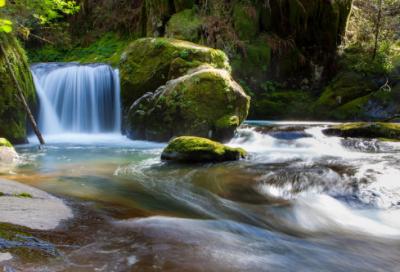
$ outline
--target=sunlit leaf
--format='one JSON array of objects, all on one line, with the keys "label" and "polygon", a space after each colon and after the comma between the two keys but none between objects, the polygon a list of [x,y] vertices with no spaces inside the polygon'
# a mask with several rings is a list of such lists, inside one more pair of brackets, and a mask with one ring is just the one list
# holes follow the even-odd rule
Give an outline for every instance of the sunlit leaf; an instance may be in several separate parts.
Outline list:
[{"label": "sunlit leaf", "polygon": [[0,19],[0,23],[8,25],[12,25],[12,22],[8,20]]},{"label": "sunlit leaf", "polygon": [[0,7],[3,7],[5,4],[5,0],[0,0]]},{"label": "sunlit leaf", "polygon": [[4,25],[0,26],[0,32],[3,31],[7,33],[10,33],[12,31],[12,27],[11,27],[7,25]]}]

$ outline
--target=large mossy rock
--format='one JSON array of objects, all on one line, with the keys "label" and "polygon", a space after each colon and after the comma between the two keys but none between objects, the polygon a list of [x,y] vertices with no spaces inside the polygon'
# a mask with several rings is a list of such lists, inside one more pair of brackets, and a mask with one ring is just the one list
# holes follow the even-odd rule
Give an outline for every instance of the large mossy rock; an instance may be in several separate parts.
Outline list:
[{"label": "large mossy rock", "polygon": [[192,9],[187,9],[182,12],[173,15],[166,25],[165,37],[170,38],[189,41],[191,42],[198,43],[200,39],[201,33],[201,27],[205,20],[205,19],[200,17],[199,14]]},{"label": "large mossy rock", "polygon": [[363,138],[378,138],[389,139],[400,140],[400,124],[396,123],[386,123],[380,122],[376,123],[364,122],[357,123],[349,123],[337,125],[327,129],[323,130],[323,134],[330,136],[348,137]]},{"label": "large mossy rock", "polygon": [[234,81],[226,70],[203,66],[191,71],[186,75],[170,81],[164,86],[160,87],[155,93],[148,93],[136,101],[129,110],[127,120],[127,137],[136,140],[145,140],[163,142],[167,142],[173,137],[188,135],[209,138],[218,141],[228,141],[234,136],[234,132],[237,128],[247,117],[250,102],[249,98],[238,84]]},{"label": "large mossy rock", "polygon": [[0,138],[0,162],[12,162],[13,160],[18,158],[18,155],[12,145],[8,140],[4,138]]},{"label": "large mossy rock", "polygon": [[[8,139],[11,143],[18,144],[27,142],[26,135],[26,113],[23,109],[21,104],[14,95],[17,91],[5,60],[3,54],[0,54],[0,136]],[[0,32],[0,37],[18,82],[28,104],[33,105],[36,103],[35,88],[32,76],[24,53],[17,41],[13,36]]]},{"label": "large mossy rock", "polygon": [[169,79],[176,78],[183,75],[190,69],[201,65],[207,63],[216,68],[230,69],[227,56],[221,51],[180,40],[165,38],[144,38],[132,42],[125,50],[121,57],[120,69],[121,91],[121,95],[124,108],[130,107],[134,102],[148,92],[154,92],[161,86],[166,84]]},{"label": "large mossy rock", "polygon": [[171,141],[168,146],[164,150],[160,158],[164,160],[182,163],[201,163],[216,162],[233,161],[238,160],[247,156],[247,152],[240,148],[232,148],[208,139],[197,137],[180,137]]}]

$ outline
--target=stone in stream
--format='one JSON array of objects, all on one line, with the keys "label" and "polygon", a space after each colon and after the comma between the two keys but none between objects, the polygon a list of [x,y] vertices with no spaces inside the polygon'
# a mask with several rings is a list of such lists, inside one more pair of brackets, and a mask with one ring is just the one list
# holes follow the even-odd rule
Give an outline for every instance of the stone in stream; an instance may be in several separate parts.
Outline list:
[{"label": "stone in stream", "polygon": [[363,122],[357,123],[350,123],[340,124],[327,129],[323,130],[323,134],[330,136],[348,137],[363,138],[379,138],[382,140],[389,140],[396,141],[400,140],[400,124],[377,122],[379,123]]},{"label": "stone in stream", "polygon": [[11,162],[15,159],[18,159],[18,155],[15,150],[11,144],[8,140],[4,138],[0,138],[0,162]]},{"label": "stone in stream", "polygon": [[72,210],[65,204],[63,200],[43,191],[20,183],[0,178],[0,222],[23,226],[39,230],[50,230],[56,228],[62,220],[73,218]]},{"label": "stone in stream", "polygon": [[199,136],[222,142],[228,141],[234,137],[234,133],[238,126],[243,123],[247,116],[249,105],[249,99],[240,86],[234,81],[226,70],[203,66],[193,70],[189,74],[170,81],[164,86],[160,87],[155,94],[148,93],[134,103],[128,112],[127,123],[127,134],[130,139],[163,142],[168,142],[173,136]]},{"label": "stone in stream", "polygon": [[233,161],[238,160],[247,156],[247,152],[240,148],[232,148],[210,140],[208,139],[197,137],[184,136],[176,138],[170,142],[168,146],[164,150],[160,159],[174,162],[185,163],[197,163],[216,162]]}]

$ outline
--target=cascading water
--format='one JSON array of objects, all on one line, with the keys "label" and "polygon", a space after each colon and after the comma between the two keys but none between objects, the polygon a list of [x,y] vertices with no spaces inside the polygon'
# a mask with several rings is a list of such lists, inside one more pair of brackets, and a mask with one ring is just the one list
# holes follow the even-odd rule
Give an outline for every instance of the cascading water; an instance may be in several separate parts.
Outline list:
[{"label": "cascading water", "polygon": [[51,134],[72,133],[120,133],[121,119],[120,88],[119,85],[119,71],[112,69],[109,65],[103,64],[77,65],[79,64],[64,64],[57,63],[53,64],[36,64],[31,68],[40,104],[38,123],[39,128],[43,134],[47,135]]}]

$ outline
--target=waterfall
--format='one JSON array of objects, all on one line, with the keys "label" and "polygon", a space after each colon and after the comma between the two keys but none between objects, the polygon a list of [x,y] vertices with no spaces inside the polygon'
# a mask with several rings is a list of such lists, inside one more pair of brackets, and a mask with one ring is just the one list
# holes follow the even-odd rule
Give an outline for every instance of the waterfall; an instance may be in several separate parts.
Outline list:
[{"label": "waterfall", "polygon": [[89,134],[98,133],[121,132],[121,108],[120,97],[119,74],[119,70],[113,70],[109,65],[101,64],[80,65],[71,63],[43,63],[34,65],[31,68],[40,104],[39,114],[37,122],[40,130],[44,134],[79,133],[84,133]]}]

